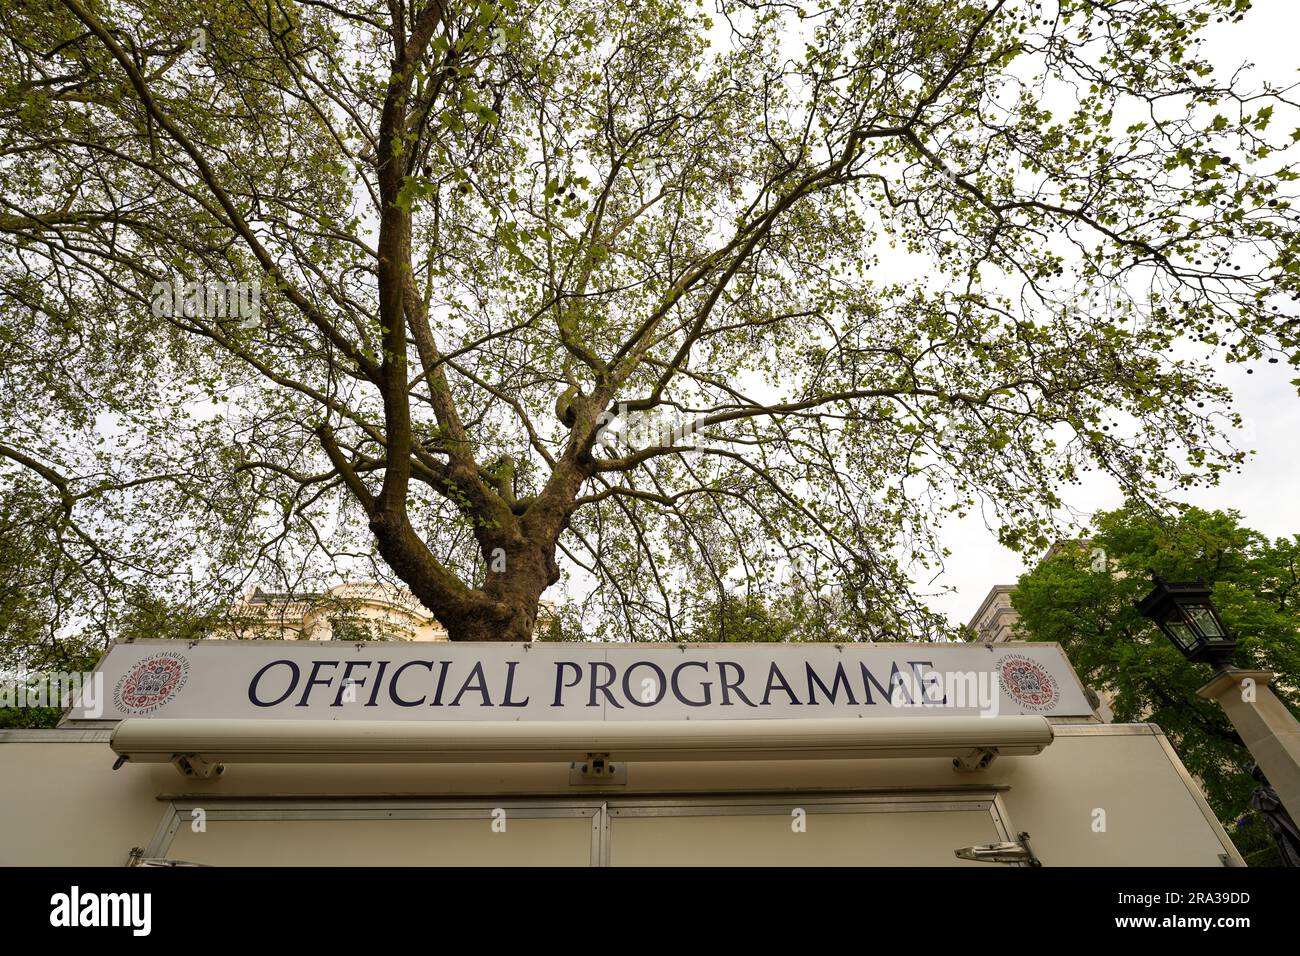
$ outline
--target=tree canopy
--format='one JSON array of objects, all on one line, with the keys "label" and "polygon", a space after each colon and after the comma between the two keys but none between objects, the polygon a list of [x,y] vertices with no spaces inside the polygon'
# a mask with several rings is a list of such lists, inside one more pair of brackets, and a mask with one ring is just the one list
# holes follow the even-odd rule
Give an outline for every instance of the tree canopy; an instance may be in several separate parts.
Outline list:
[{"label": "tree canopy", "polygon": [[589,635],[676,639],[738,591],[769,595],[779,580],[834,592],[857,639],[929,635],[939,626],[914,594],[915,567],[942,556],[935,522],[983,506],[1011,547],[1045,545],[1064,489],[1098,469],[1148,501],[1238,466],[1229,399],[1212,363],[1295,360],[1300,267],[1290,145],[1300,136],[1293,93],[1246,72],[1215,70],[1200,51],[1207,28],[1232,30],[1248,0],[909,0],[808,4],[686,0],[293,0],[259,5],[236,0],[10,0],[0,17],[0,479],[9,498],[29,501],[5,531],[38,539],[70,614],[106,620],[135,594],[172,604],[229,594],[250,576],[286,591],[343,566],[401,579],[458,639],[527,639],[543,592],[569,574],[582,581],[575,612]]},{"label": "tree canopy", "polygon": [[1163,519],[1136,505],[1098,514],[1090,540],[1062,544],[1033,570],[1022,576],[1012,597],[1026,638],[1060,642],[1080,678],[1109,697],[1116,722],[1153,721],[1167,734],[1186,767],[1200,780],[1212,807],[1231,832],[1235,821],[1249,812],[1248,797],[1259,784],[1250,776],[1254,760],[1217,703],[1196,697],[1196,690],[1211,678],[1209,665],[1188,663],[1154,625],[1139,614],[1134,604],[1151,589],[1153,572],[1175,582],[1202,579],[1213,586],[1213,600],[1239,643],[1233,663],[1240,667],[1270,670],[1279,676],[1272,690],[1295,712],[1300,714],[1300,535],[1273,541],[1242,525],[1238,513],[1187,508],[1173,520]]}]

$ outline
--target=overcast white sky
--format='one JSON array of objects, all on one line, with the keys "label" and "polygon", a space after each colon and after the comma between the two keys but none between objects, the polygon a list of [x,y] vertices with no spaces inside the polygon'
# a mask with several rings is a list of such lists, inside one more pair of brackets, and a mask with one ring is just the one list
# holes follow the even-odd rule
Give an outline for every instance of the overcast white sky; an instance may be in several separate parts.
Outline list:
[{"label": "overcast white sky", "polygon": [[[1241,439],[1239,446],[1258,450],[1239,475],[1226,476],[1218,488],[1180,494],[1179,499],[1201,507],[1240,510],[1246,524],[1273,538],[1300,533],[1300,477],[1297,473],[1297,448],[1300,444],[1300,397],[1289,381],[1298,374],[1289,365],[1259,362],[1248,375],[1244,365],[1223,368],[1219,379],[1232,389],[1251,440]],[[1230,68],[1246,60],[1256,65],[1254,79],[1283,84],[1300,79],[1297,45],[1300,40],[1300,2],[1296,0],[1257,0],[1241,25],[1212,25],[1204,54],[1219,67]],[[1013,583],[1026,568],[1023,558],[1001,546],[977,514],[945,525],[942,542],[952,552],[943,571],[926,590],[947,586],[955,590],[931,600],[930,605],[958,623],[968,622],[993,584]],[[1067,506],[1089,513],[1118,506],[1123,501],[1113,482],[1095,476],[1063,493]]]}]

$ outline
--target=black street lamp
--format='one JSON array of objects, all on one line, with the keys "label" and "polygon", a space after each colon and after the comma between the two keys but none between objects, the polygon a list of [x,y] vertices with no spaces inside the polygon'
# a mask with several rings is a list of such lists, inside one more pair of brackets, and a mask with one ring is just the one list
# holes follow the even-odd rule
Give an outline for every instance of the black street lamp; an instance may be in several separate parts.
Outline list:
[{"label": "black street lamp", "polygon": [[1154,574],[1154,589],[1136,605],[1141,614],[1153,621],[1190,662],[1207,661],[1219,669],[1225,665],[1236,647],[1236,642],[1229,633],[1210,598],[1211,588],[1202,579],[1195,582],[1171,583]]},{"label": "black street lamp", "polygon": [[1300,820],[1300,723],[1269,686],[1278,675],[1267,670],[1241,670],[1228,663],[1236,644],[1211,601],[1211,588],[1203,581],[1170,584],[1155,574],[1153,591],[1136,604],[1139,611],[1154,622],[1190,662],[1207,661],[1215,667],[1215,676],[1195,693],[1201,698],[1217,702],[1274,788],[1273,792],[1292,821]]}]

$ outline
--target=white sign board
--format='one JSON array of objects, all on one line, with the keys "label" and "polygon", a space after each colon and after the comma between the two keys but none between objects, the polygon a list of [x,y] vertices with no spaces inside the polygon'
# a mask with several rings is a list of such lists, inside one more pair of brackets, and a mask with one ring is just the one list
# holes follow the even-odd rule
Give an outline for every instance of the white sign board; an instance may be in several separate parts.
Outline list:
[{"label": "white sign board", "polygon": [[67,715],[68,720],[118,720],[130,717],[391,720],[647,720],[1005,715],[1092,716],[1092,709],[1058,644],[604,644],[542,643],[538,644],[163,640],[113,645],[100,664],[93,685]]}]

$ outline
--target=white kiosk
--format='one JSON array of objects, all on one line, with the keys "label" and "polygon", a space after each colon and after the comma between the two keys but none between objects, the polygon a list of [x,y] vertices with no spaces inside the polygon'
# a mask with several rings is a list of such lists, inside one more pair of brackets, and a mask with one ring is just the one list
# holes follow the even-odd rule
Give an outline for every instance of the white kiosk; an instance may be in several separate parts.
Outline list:
[{"label": "white kiosk", "polygon": [[1114,725],[1099,721],[1058,645],[1051,644],[441,644],[166,640],[114,645],[101,662],[94,683],[55,730],[0,731],[0,771],[4,778],[0,863],[90,865],[521,865],[1124,865],[1231,866],[1243,863],[1161,731],[1151,724]]}]

